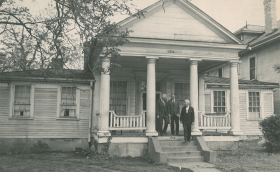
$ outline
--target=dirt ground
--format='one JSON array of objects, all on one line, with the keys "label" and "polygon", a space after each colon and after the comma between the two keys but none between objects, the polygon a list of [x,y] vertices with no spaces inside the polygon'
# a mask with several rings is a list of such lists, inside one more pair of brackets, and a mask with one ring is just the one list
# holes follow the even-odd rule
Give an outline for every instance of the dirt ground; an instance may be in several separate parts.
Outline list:
[{"label": "dirt ground", "polygon": [[275,154],[267,153],[262,146],[257,143],[261,140],[253,140],[249,141],[239,142],[239,146],[238,150],[230,153],[228,152],[219,152],[218,155],[215,165],[217,169],[222,171],[223,172],[280,172],[280,154]]},{"label": "dirt ground", "polygon": [[[104,158],[89,157],[82,153],[42,153],[38,154],[29,154],[7,155],[0,155],[0,172],[95,172],[93,171],[102,172],[115,172],[119,171],[132,172],[175,172],[180,171],[179,168],[171,167],[165,164],[157,164],[153,163],[146,159],[141,157],[139,158],[133,158],[129,157],[123,158],[118,157]],[[182,169],[181,172],[192,172],[192,170],[186,169]]]}]

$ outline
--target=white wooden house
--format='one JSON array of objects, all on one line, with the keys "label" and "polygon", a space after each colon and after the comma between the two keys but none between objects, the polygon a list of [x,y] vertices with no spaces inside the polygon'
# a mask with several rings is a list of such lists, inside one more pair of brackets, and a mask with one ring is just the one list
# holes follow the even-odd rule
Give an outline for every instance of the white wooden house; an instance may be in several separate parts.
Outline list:
[{"label": "white wooden house", "polygon": [[[131,16],[119,23],[121,29],[133,30],[129,37],[130,42],[120,47],[121,51],[121,56],[117,62],[121,65],[121,71],[112,75],[108,72],[97,74],[94,80],[80,73],[74,80],[78,82],[77,89],[62,76],[58,79],[51,79],[46,82],[43,76],[32,77],[19,75],[21,77],[7,76],[0,76],[0,95],[0,139],[30,138],[43,139],[51,146],[55,139],[62,139],[53,144],[54,149],[64,147],[72,149],[87,146],[87,141],[99,144],[106,143],[113,130],[140,130],[145,132],[141,137],[116,137],[112,139],[111,153],[124,156],[128,155],[139,156],[147,149],[148,137],[153,136],[157,138],[158,134],[155,129],[155,100],[164,93],[171,97],[171,93],[175,93],[177,100],[189,99],[195,111],[195,120],[191,135],[197,136],[202,135],[202,129],[219,129],[226,130],[233,135],[241,135],[246,134],[248,128],[244,128],[243,122],[249,119],[243,118],[247,110],[248,101],[244,102],[249,93],[245,91],[250,87],[257,90],[265,89],[262,94],[270,94],[272,90],[266,90],[280,86],[274,83],[238,81],[238,65],[239,61],[238,52],[245,49],[246,45],[229,31],[187,0],[165,1],[164,5],[160,1],[146,8],[145,17],[140,19]],[[215,79],[205,78],[204,73],[223,64],[229,64],[229,78],[215,83]],[[263,104],[264,113],[269,113],[271,106],[266,96],[259,96],[259,102]],[[102,63],[103,68],[107,68],[115,59],[105,58]],[[23,104],[16,102],[24,97]],[[212,115],[221,111],[222,116]],[[254,123],[253,128],[259,128]],[[204,116],[211,112],[211,116]],[[21,109],[24,104],[24,113]]]}]

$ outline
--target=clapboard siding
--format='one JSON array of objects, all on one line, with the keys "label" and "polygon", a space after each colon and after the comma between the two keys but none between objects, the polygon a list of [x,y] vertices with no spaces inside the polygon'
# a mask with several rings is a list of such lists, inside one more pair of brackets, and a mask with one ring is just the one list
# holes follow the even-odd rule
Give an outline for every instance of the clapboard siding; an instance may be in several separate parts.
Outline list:
[{"label": "clapboard siding", "polygon": [[157,38],[164,39],[187,40],[196,41],[217,42],[222,43],[226,43],[226,41],[219,36],[205,25],[188,13],[175,4],[171,3],[170,5],[166,5],[164,11],[161,6],[151,14],[148,15],[144,18],[137,20],[129,25],[123,27],[129,29],[135,31],[129,35],[132,37]]},{"label": "clapboard siding", "polygon": [[256,124],[258,123],[254,121],[248,121],[247,118],[247,91],[243,90],[240,90],[239,95],[239,106],[240,122],[240,129],[245,133],[247,133],[252,131],[256,132],[254,131],[259,127]]},{"label": "clapboard siding", "polygon": [[211,95],[212,94],[209,93],[205,94],[205,113],[211,113]]},{"label": "clapboard siding", "polygon": [[33,138],[87,138],[88,134],[89,119],[90,109],[90,91],[89,87],[80,92],[80,107],[79,120],[70,121],[68,120],[57,120],[57,94],[58,88],[54,86],[51,88],[46,87],[42,87],[36,88],[35,84],[34,101],[34,120],[21,120],[9,119],[9,102],[10,88],[6,87],[0,86],[0,137],[11,138],[26,138],[24,137]]},{"label": "clapboard siding", "polygon": [[272,98],[273,94],[272,91],[270,92],[264,92],[263,95],[263,118],[269,117],[269,116],[273,115],[273,101],[272,103],[273,98],[272,100],[273,96]]}]

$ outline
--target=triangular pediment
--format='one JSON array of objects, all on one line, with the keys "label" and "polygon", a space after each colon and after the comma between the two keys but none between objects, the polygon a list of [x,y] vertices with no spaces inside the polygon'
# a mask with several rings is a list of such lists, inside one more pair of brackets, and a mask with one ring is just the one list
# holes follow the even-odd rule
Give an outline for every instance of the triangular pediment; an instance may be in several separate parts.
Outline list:
[{"label": "triangular pediment", "polygon": [[[131,18],[120,22],[121,28],[125,29],[127,28],[133,31],[133,33],[130,33],[130,37],[142,38],[161,39],[175,40],[194,41],[203,42],[226,43],[236,43],[240,44],[237,39],[234,35],[219,24],[217,22],[211,23],[213,19],[211,18],[204,13],[189,2],[185,2],[184,0],[174,0],[176,1],[166,2],[163,6],[162,2],[158,2],[152,6],[148,7],[145,17],[139,19],[135,18]],[[212,20],[208,21],[207,16]]]}]

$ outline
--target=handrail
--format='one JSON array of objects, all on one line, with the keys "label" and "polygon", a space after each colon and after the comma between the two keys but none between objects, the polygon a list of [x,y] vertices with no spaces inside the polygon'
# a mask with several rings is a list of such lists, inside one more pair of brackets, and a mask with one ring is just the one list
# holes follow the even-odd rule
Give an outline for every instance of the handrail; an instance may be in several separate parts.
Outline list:
[{"label": "handrail", "polygon": [[109,130],[114,130],[118,129],[122,130],[129,129],[133,130],[134,129],[145,129],[146,127],[146,115],[144,111],[143,110],[142,114],[137,115],[133,116],[117,116],[119,115],[115,114],[115,111],[109,111]]},{"label": "handrail", "polygon": [[230,110],[223,115],[215,115],[217,113],[209,113],[214,115],[209,115],[208,115],[202,112],[199,112],[200,114],[199,128],[202,129],[227,129],[231,128],[231,123]]}]

